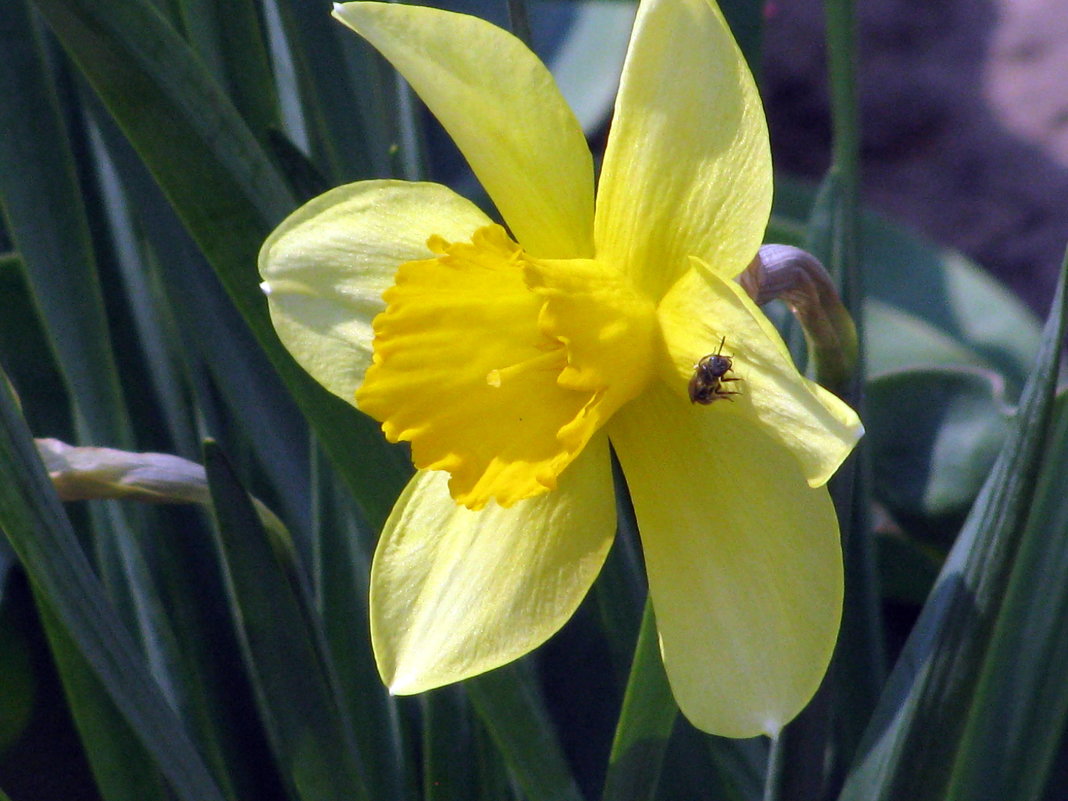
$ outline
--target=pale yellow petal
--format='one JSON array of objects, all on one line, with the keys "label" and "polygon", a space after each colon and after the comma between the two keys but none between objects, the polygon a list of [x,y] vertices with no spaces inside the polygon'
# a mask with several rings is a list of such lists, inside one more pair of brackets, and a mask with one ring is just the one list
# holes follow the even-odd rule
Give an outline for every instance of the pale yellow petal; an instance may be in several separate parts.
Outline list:
[{"label": "pale yellow petal", "polygon": [[401,263],[432,256],[425,243],[434,234],[453,239],[465,239],[490,221],[475,205],[448,189],[436,184],[379,180],[340,186],[308,202],[283,221],[260,248],[259,267],[273,323],[282,342],[305,370],[329,390],[351,404],[371,360],[372,319],[386,307],[381,295],[391,284]]},{"label": "pale yellow petal", "polygon": [[598,189],[595,234],[597,257],[618,265],[656,299],[688,268],[687,256],[698,256],[723,275],[734,276],[746,267],[759,247],[768,220],[772,193],[772,169],[765,117],[754,81],[718,9],[708,0],[644,0],[640,5],[621,83]]},{"label": "pale yellow petal", "polygon": [[767,434],[792,450],[812,487],[824,484],[835,472],[864,432],[857,414],[839,398],[799,374],[776,329],[740,286],[694,260],[689,269],[663,297],[657,313],[670,359],[665,365],[664,378],[683,397],[697,361],[723,346],[723,353],[731,357],[733,365],[730,377],[741,379],[730,383],[730,389],[739,393],[728,400],[717,400],[712,407],[699,407],[700,412],[750,417],[762,425]]},{"label": "pale yellow petal", "polygon": [[658,385],[623,409],[611,422],[608,430],[628,484],[641,536],[666,672],[679,708],[695,726],[709,733],[734,737],[774,735],[806,705],[823,679],[837,637],[843,597],[842,561],[836,517],[826,488],[811,489],[788,452],[744,416],[706,415],[707,408],[692,406],[686,398]]},{"label": "pale yellow petal", "polygon": [[521,245],[534,256],[560,258],[592,256],[593,184],[592,159],[581,128],[546,67],[514,36],[479,18],[441,10],[400,4],[360,2],[335,6],[335,16],[370,42],[400,71],[454,140]]},{"label": "pale yellow petal", "polygon": [[615,532],[615,507],[607,444],[602,434],[595,439],[563,475],[556,491],[520,502],[506,510],[494,504],[476,512],[456,505],[449,496],[445,474],[430,471],[417,474],[399,500],[386,525],[374,558],[371,577],[371,635],[380,674],[394,694],[416,693],[480,674],[516,659],[544,642],[570,618],[600,570]]}]

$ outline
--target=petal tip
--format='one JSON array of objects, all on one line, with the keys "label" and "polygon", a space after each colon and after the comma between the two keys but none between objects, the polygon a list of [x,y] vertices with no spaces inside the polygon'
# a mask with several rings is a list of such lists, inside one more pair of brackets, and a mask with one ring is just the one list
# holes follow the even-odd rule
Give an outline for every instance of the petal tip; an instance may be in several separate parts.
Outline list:
[{"label": "petal tip", "polygon": [[265,296],[269,296],[272,292],[272,288],[270,282],[265,280],[258,285],[261,291]]},{"label": "petal tip", "polygon": [[398,666],[390,679],[383,679],[390,696],[410,696],[426,692],[466,678],[466,675],[444,675],[417,665],[413,665],[406,669],[402,666]]},{"label": "petal tip", "polygon": [[782,721],[769,719],[764,721],[761,727],[761,732],[772,740],[776,740],[779,736],[783,727]]},{"label": "petal tip", "polygon": [[[410,695],[414,693],[411,688],[412,682],[399,675],[399,671],[396,666],[391,667],[380,663],[377,665],[380,678],[387,691],[391,697]],[[376,652],[376,660],[378,656]]]}]

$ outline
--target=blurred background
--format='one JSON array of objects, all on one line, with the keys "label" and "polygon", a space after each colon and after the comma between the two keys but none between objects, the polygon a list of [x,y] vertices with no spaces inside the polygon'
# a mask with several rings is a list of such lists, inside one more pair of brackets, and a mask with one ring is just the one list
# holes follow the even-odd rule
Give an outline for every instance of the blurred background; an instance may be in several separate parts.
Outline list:
[{"label": "blurred background", "polygon": [[[1047,312],[1068,231],[1068,48],[1068,16],[1061,0],[867,0],[858,3],[863,175],[863,195],[869,205],[941,243],[958,248],[1005,282],[1040,316]],[[817,0],[770,0],[766,5],[763,56],[763,87],[777,168],[817,180],[828,167],[830,142],[829,104],[826,90],[823,5]]]}]

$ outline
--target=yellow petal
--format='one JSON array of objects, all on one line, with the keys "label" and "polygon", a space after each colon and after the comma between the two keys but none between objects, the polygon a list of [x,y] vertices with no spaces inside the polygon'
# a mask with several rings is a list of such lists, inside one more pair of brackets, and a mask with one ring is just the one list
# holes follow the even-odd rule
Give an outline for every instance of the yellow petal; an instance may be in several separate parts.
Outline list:
[{"label": "yellow petal", "polygon": [[335,7],[335,16],[374,45],[405,77],[453,139],[525,250],[542,257],[582,257],[592,255],[593,187],[592,158],[579,125],[545,66],[517,38],[479,18],[441,10],[398,4],[356,2]]},{"label": "yellow petal", "polygon": [[383,423],[383,430],[390,441],[410,441],[416,468],[450,471],[450,489],[455,500],[475,510],[492,498],[504,506],[556,487],[557,476],[577,455],[588,438],[564,442],[556,435],[566,425],[577,418],[593,397],[592,391],[574,391],[556,381],[567,362],[564,344],[546,336],[537,324],[543,300],[526,286],[521,252],[498,225],[477,231],[471,243],[436,243],[440,258],[404,264],[397,273],[396,284],[386,292],[387,310],[375,320],[374,363],[356,397],[358,408]]},{"label": "yellow petal", "polygon": [[630,490],[641,535],[666,672],[680,709],[695,726],[707,732],[732,737],[774,735],[804,707],[819,685],[834,650],[844,590],[837,520],[826,488],[810,489],[789,453],[743,416],[711,416],[659,383],[619,412],[607,428]]},{"label": "yellow petal", "polygon": [[399,694],[415,693],[467,678],[510,662],[541,644],[566,622],[582,600],[602,566],[615,532],[615,507],[606,441],[602,435],[593,441],[562,477],[557,491],[520,502],[508,510],[492,504],[477,513],[456,505],[449,496],[444,473],[419,472],[399,499],[379,542],[371,573],[371,635],[379,671],[392,692]]},{"label": "yellow petal", "polygon": [[283,221],[260,248],[259,267],[274,327],[283,343],[304,369],[329,390],[351,404],[371,360],[372,319],[386,307],[381,295],[391,284],[401,263],[432,256],[425,243],[432,234],[463,240],[490,221],[475,205],[441,185],[382,180],[361,182],[338,187],[308,202]]},{"label": "yellow petal", "polygon": [[746,267],[760,245],[769,215],[772,192],[772,171],[766,123],[756,86],[720,12],[710,0],[643,0],[639,7],[621,83],[598,189],[595,234],[598,258],[623,266],[641,288],[657,299],[688,267],[687,256],[698,256],[723,275],[734,276]]},{"label": "yellow petal", "polygon": [[836,396],[799,374],[778,332],[740,286],[693,259],[691,267],[664,296],[657,311],[670,359],[663,376],[683,398],[696,362],[708,354],[716,352],[724,337],[723,353],[732,357],[733,367],[730,376],[742,379],[729,385],[738,394],[697,411],[732,418],[748,415],[760,423],[768,435],[775,438],[794,453],[811,486],[821,486],[834,474],[864,431],[856,413]]}]

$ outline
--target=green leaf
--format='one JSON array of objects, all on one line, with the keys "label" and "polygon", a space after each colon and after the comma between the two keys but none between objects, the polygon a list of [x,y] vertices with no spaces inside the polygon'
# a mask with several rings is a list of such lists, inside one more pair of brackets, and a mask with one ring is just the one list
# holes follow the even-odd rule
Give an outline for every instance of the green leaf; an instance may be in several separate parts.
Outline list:
[{"label": "green leaf", "polygon": [[[157,293],[153,298],[138,298],[131,287],[131,301],[146,305],[146,316],[171,320],[171,349],[185,371],[177,387],[184,398],[191,392],[196,396],[196,413],[207,418],[225,446],[255,462],[270,483],[270,493],[255,488],[286,520],[305,520],[309,492],[307,425],[262,350],[229,300],[212,269],[207,265],[147,173],[106,118],[99,129],[121,175],[121,185],[116,188],[116,203],[128,208],[137,221],[127,223],[146,233],[140,252],[130,255],[132,269],[155,274]],[[177,388],[172,386],[156,386],[161,397]],[[306,532],[296,529],[297,541],[304,545]],[[195,459],[200,443],[195,443],[196,451],[178,450]],[[235,421],[232,426],[215,421],[219,418]],[[187,438],[176,439],[179,446],[188,446]]]},{"label": "green leaf", "polygon": [[209,441],[205,446],[205,463],[218,526],[217,546],[226,580],[231,610],[247,670],[255,691],[259,712],[280,769],[293,796],[304,801],[357,801],[368,798],[351,726],[342,709],[325,647],[321,625],[308,600],[292,552],[273,546],[251,502],[219,448]]},{"label": "green leaf", "polygon": [[0,380],[0,526],[50,611],[61,624],[147,753],[151,755],[178,797],[187,801],[222,801],[222,797],[183,728],[146,667],[132,639],[115,614],[81,550],[41,464],[36,449],[5,380]]},{"label": "green leaf", "polygon": [[994,372],[997,365],[974,348],[912,313],[872,298],[865,305],[866,338],[869,375],[876,377],[888,373],[927,367],[964,368],[977,368]]},{"label": "green leaf", "polygon": [[151,755],[128,723],[112,696],[49,607],[47,599],[37,592],[42,622],[56,666],[68,698],[70,707],[99,791],[107,801],[166,801],[170,796],[166,783]]},{"label": "green leaf", "polygon": [[625,687],[634,661],[635,647],[642,624],[648,592],[639,534],[627,485],[617,458],[612,452],[612,470],[617,512],[617,530],[615,541],[593,586],[592,593],[617,678],[616,686]]},{"label": "green leaf", "polygon": [[0,263],[0,358],[18,392],[34,401],[22,410],[32,430],[50,432],[55,436],[73,440],[70,400],[49,346],[48,338],[41,326],[20,260],[12,254]]},{"label": "green leaf", "polygon": [[879,588],[883,598],[919,607],[923,605],[936,581],[943,559],[943,554],[922,545],[915,540],[895,533],[881,533],[876,540]]},{"label": "green leaf", "polygon": [[1020,801],[1041,800],[1068,721],[1068,640],[1064,637],[1064,622],[1068,617],[1068,508],[1064,492],[1068,475],[1068,395],[1062,394],[1056,404],[1046,454],[1003,604],[1000,609],[959,746],[946,799],[1011,798]]},{"label": "green leaf", "polygon": [[32,713],[38,688],[38,681],[33,672],[30,650],[26,634],[15,617],[11,594],[5,591],[11,564],[5,548],[0,543],[0,674],[3,678],[3,690],[0,694],[0,755],[22,735]]},{"label": "green leaf", "polygon": [[464,687],[471,702],[504,759],[517,783],[530,801],[581,801],[582,797],[577,787],[537,689],[523,662],[511,664],[465,682]]},{"label": "green leaf", "polygon": [[121,447],[130,445],[129,424],[120,388],[96,266],[96,261],[71,149],[39,38],[24,0],[8,2],[0,22],[0,115],[5,121],[4,135],[0,137],[0,198],[42,320],[74,404],[81,438],[95,443]]},{"label": "green leaf", "polygon": [[204,758],[230,801],[252,798],[262,801],[281,801],[284,797],[282,782],[274,767],[266,735],[257,717],[253,690],[242,664],[241,652],[229,614],[226,591],[207,516],[189,507],[163,506],[151,532],[155,550],[155,576],[166,605],[177,646],[170,667],[174,695],[179,709]]},{"label": "green leaf", "polygon": [[975,503],[889,679],[841,796],[841,801],[924,801],[944,798],[968,716],[976,713],[976,691],[991,644],[994,623],[1003,604],[1034,497],[1035,480],[1046,439],[1064,327],[1066,262],[1046,326],[1039,358],[1026,386],[1016,419],[995,465]]},{"label": "green leaf", "polygon": [[[927,244],[885,223],[865,228],[865,252],[870,260],[871,294],[883,302],[913,314],[977,353],[980,358],[964,364],[972,366],[982,365],[1004,375],[1013,394],[1024,382],[1039,348],[1041,329],[1033,313],[1016,297],[987,273],[958,253]],[[893,349],[900,341],[891,334],[883,342]]]},{"label": "green leaf", "polygon": [[[63,663],[66,657],[77,652],[43,602],[35,604],[33,587],[22,572],[11,575],[3,603],[3,618],[14,625],[21,642],[4,641],[3,651],[15,650],[17,657],[27,661],[26,669],[33,687],[32,716],[22,736],[9,746],[0,747],[0,781],[16,799],[87,797],[147,801],[169,797],[161,776],[112,703],[108,705],[106,693],[82,659],[76,677]],[[18,693],[21,684],[15,663],[5,663],[2,695]],[[96,726],[101,738],[79,742],[72,713],[78,717],[82,732]],[[94,721],[83,720],[96,709],[103,713]],[[6,713],[15,711],[9,707],[0,713],[0,720],[7,722]],[[79,693],[79,697],[68,696],[64,686]],[[55,643],[57,632],[64,645]],[[64,675],[63,685],[57,667]],[[21,716],[14,712],[12,722]]]},{"label": "green leaf", "polygon": [[[121,394],[106,323],[106,315],[95,271],[94,254],[70,151],[48,70],[24,4],[17,1],[10,16],[12,45],[5,53],[2,97],[17,105],[5,116],[14,120],[19,136],[3,139],[4,160],[0,167],[5,182],[5,206],[12,214],[27,272],[60,364],[74,400],[80,441],[103,445],[131,446],[132,436]],[[173,639],[155,591],[142,542],[132,536],[125,511],[109,503],[91,506],[93,555],[110,598],[157,670],[160,682],[171,682],[166,670],[173,660]],[[174,132],[169,125],[160,124],[157,134]]]},{"label": "green leaf", "polygon": [[717,779],[723,790],[723,798],[733,801],[752,801],[761,797],[765,782],[769,759],[769,750],[766,738],[754,738],[747,740],[742,740],[706,735],[706,750],[714,767]]},{"label": "green leaf", "polygon": [[829,265],[833,274],[838,275],[845,284],[843,293],[847,307],[855,312],[859,305],[861,289],[857,283],[859,264],[857,260],[859,241],[860,131],[859,96],[857,81],[857,24],[854,0],[824,0],[827,45],[828,79],[831,98],[832,134],[832,163],[830,173],[840,182],[843,202],[839,215],[841,230],[836,235]]},{"label": "green leaf", "polygon": [[508,30],[529,48],[533,48],[532,35],[527,8],[526,0],[505,0],[508,11]]},{"label": "green leaf", "polygon": [[478,797],[484,801],[519,801],[524,797],[519,792],[490,736],[477,717],[474,721],[474,732],[476,744],[476,760],[477,780],[480,793]]},{"label": "green leaf", "polygon": [[[307,127],[313,156],[329,176],[332,186],[388,174],[387,151],[389,139],[384,114],[368,114],[368,105],[378,89],[377,76],[372,74],[372,54],[326,13],[326,6],[295,0],[277,3],[282,25],[297,74],[302,119]],[[347,58],[359,62],[355,71],[344,68]]]},{"label": "green leaf", "polygon": [[295,196],[303,203],[331,189],[331,185],[307,155],[283,132],[273,129],[268,136],[268,147]]},{"label": "green leaf", "polygon": [[229,295],[258,340],[374,524],[383,522],[408,473],[397,455],[385,447],[376,425],[322,388],[300,369],[278,341],[260,292],[255,267],[257,251],[271,229],[294,205],[283,179],[233,107],[187,45],[144,0],[130,0],[116,5],[108,0],[34,0],[37,7],[130,140],[221,279]]},{"label": "green leaf", "polygon": [[870,381],[868,388],[867,440],[873,454],[875,493],[893,515],[906,522],[913,518],[938,519],[965,514],[986,479],[1005,438],[1009,424],[1008,408],[1004,400],[1004,386],[998,375],[983,370],[959,368],[918,368],[887,373]]},{"label": "green leaf", "polygon": [[663,665],[652,604],[647,601],[630,673],[613,743],[602,797],[603,801],[638,801],[652,799],[656,791],[664,756],[678,712]]},{"label": "green leaf", "polygon": [[[1040,327],[1034,315],[1019,300],[982,269],[958,253],[929,242],[874,213],[868,211],[861,216],[861,246],[864,258],[865,304],[862,331],[869,375],[906,367],[937,364],[987,368],[1004,376],[1011,397],[1024,382],[1039,346]],[[804,246],[805,222],[809,217],[817,192],[810,186],[782,175],[776,177],[775,213],[766,240]]]},{"label": "green leaf", "polygon": [[420,703],[423,713],[423,747],[422,751],[423,801],[450,801],[477,797],[475,786],[476,776],[474,771],[476,766],[473,715],[461,686],[449,686],[420,695]]},{"label": "green leaf", "polygon": [[677,721],[664,760],[656,796],[657,801],[756,801],[762,797],[768,760],[768,741],[764,737],[739,740],[709,735],[697,730],[680,716]]},{"label": "green leaf", "polygon": [[187,38],[219,83],[223,86],[255,136],[262,142],[266,141],[268,130],[279,126],[279,111],[272,73],[257,4],[249,0],[230,0],[223,5],[209,0],[180,0],[181,21]]},{"label": "green leaf", "polygon": [[351,720],[364,767],[368,794],[373,799],[402,799],[414,792],[414,770],[402,736],[402,721],[396,697],[390,695],[379,676],[371,649],[368,602],[370,562],[375,540],[365,522],[359,519],[351,499],[334,472],[330,471],[320,450],[314,450],[315,482],[312,577],[315,593],[344,706]]},{"label": "green leaf", "polygon": [[[854,749],[875,704],[885,672],[881,616],[875,576],[875,555],[870,513],[870,450],[864,439],[828,484],[841,531],[844,569],[844,601],[839,641],[823,682],[808,706],[787,726],[772,745],[764,794],[766,801],[820,797],[853,758]],[[868,420],[864,394],[864,321],[861,309],[865,295],[860,269],[862,254],[859,200],[859,147],[853,6],[850,0],[825,1],[832,108],[833,138],[832,164],[811,204],[804,246],[823,262],[836,281],[843,303],[856,324],[861,347],[858,366],[852,376],[818,374],[826,360],[812,356],[807,360],[817,372],[816,380],[829,386],[856,409],[862,420]]]},{"label": "green leaf", "polygon": [[111,271],[108,283],[113,295],[123,294],[124,304],[114,297],[111,305],[129,312],[111,323],[126,334],[116,341],[116,356],[123,368],[123,379],[127,387],[139,387],[142,391],[130,393],[138,446],[190,455],[199,454],[199,440],[195,432],[194,412],[187,403],[189,387],[180,370],[181,354],[177,353],[174,319],[168,304],[162,301],[158,280],[153,269],[154,255],[142,225],[145,218],[153,222],[157,216],[141,197],[132,197],[127,193],[128,176],[127,163],[135,163],[140,172],[144,170],[110,119],[84,85],[78,95],[90,120],[92,160],[97,167],[100,203],[94,205],[94,226],[110,232]]}]

